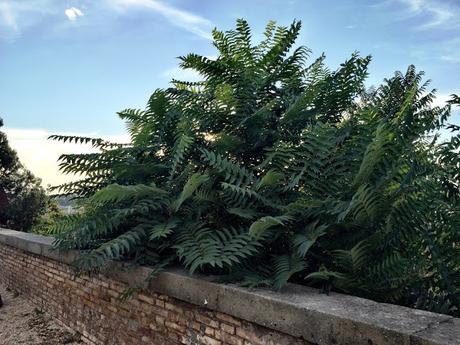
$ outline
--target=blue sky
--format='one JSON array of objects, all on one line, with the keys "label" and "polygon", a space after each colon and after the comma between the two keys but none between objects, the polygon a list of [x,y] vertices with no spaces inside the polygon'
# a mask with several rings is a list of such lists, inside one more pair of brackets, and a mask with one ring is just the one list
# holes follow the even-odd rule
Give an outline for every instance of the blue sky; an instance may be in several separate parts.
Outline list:
[{"label": "blue sky", "polygon": [[[178,70],[176,57],[194,52],[209,56],[216,55],[208,36],[213,26],[224,30],[233,28],[236,18],[246,18],[253,28],[255,40],[259,37],[269,19],[273,19],[283,25],[289,25],[294,18],[303,21],[303,29],[297,44],[305,45],[313,50],[313,58],[325,51],[329,67],[334,69],[354,51],[373,55],[368,85],[376,85],[397,70],[405,70],[409,64],[414,64],[432,80],[432,87],[438,90],[438,102],[444,102],[451,93],[460,93],[460,0],[378,0],[374,1],[322,0],[235,0],[229,1],[196,0],[0,0],[0,115],[4,120],[11,142],[29,167],[35,165],[29,161],[38,154],[35,150],[52,150],[33,142],[34,135],[42,139],[49,133],[75,133],[101,135],[113,138],[123,138],[124,126],[114,113],[128,107],[142,107],[155,88],[167,87],[172,76],[186,79],[194,75]],[[49,178],[35,168],[36,173],[48,182]]]}]

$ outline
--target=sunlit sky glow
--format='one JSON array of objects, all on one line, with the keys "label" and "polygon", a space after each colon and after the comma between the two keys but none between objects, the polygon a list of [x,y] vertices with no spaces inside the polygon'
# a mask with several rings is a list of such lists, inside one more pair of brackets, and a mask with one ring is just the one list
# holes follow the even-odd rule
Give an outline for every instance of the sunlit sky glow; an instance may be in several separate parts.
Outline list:
[{"label": "sunlit sky glow", "polygon": [[[178,70],[176,57],[192,52],[208,56],[217,55],[209,39],[211,28],[232,29],[236,18],[246,18],[253,28],[255,40],[259,38],[267,21],[273,19],[283,25],[289,25],[293,19],[303,20],[303,29],[298,43],[313,49],[312,59],[325,51],[328,66],[334,69],[354,51],[373,56],[368,85],[376,85],[397,70],[405,70],[410,63],[426,72],[439,96],[437,102],[443,103],[451,93],[460,93],[460,0],[378,0],[374,1],[290,0],[236,0],[228,1],[192,0],[1,0],[0,5],[0,115],[4,121],[9,140],[26,166],[43,180],[44,185],[63,182],[67,179],[57,173],[56,158],[63,152],[87,152],[90,148],[57,144],[45,140],[49,134],[62,133],[101,136],[117,140],[127,140],[123,123],[116,117],[115,112],[130,107],[143,107],[154,88],[167,87],[171,77],[183,79],[195,78],[192,73]],[[457,114],[453,122],[460,122]]]}]

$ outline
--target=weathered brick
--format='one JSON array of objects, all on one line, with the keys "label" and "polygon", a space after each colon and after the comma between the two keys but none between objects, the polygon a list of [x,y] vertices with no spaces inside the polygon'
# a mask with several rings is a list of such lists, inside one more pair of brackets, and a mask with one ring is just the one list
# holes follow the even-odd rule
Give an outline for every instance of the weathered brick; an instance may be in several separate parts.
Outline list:
[{"label": "weathered brick", "polygon": [[214,337],[219,340],[221,340],[224,344],[229,345],[243,345],[244,343],[244,339],[238,337],[222,331],[216,331]]},{"label": "weathered brick", "polygon": [[252,345],[257,345],[261,344],[259,340],[259,338],[255,333],[248,330],[244,328],[237,328],[236,331],[236,335],[244,339],[249,341],[250,342],[254,344]]},{"label": "weathered brick", "polygon": [[172,311],[178,314],[182,314],[183,313],[183,309],[179,306],[172,303],[166,302],[165,305],[165,309]]},{"label": "weathered brick", "polygon": [[[191,344],[210,345],[269,345],[278,344],[278,340],[274,343],[272,337],[263,336],[265,343],[260,343],[261,335],[274,333],[262,327],[242,321],[229,315],[212,311],[181,301],[169,296],[147,292],[142,292],[123,302],[117,299],[127,286],[101,274],[74,276],[72,267],[53,260],[0,244],[0,282],[16,289],[38,306],[48,311],[66,325],[82,334],[82,339],[85,344],[102,345],[160,344],[165,345]],[[277,339],[283,339],[282,344],[308,345],[307,343],[277,332]]]},{"label": "weathered brick", "polygon": [[208,317],[200,314],[199,313],[195,316],[197,321],[204,324],[214,328],[218,328],[219,324],[219,322]]},{"label": "weathered brick", "polygon": [[154,304],[155,302],[155,300],[153,298],[141,293],[138,295],[138,299],[143,302],[145,302],[149,304]]},{"label": "weathered brick", "polygon": [[229,315],[218,312],[215,315],[217,319],[224,321],[224,322],[238,326],[241,326],[241,321]]},{"label": "weathered brick", "polygon": [[185,333],[185,327],[177,323],[173,322],[167,320],[166,322],[165,320],[165,326],[168,328],[170,328],[180,332]]},{"label": "weathered brick", "polygon": [[222,345],[222,342],[219,340],[217,340],[205,335],[198,335],[197,337],[200,342],[206,345]]},{"label": "weathered brick", "polygon": [[225,332],[231,334],[235,334],[235,327],[233,326],[228,325],[224,323],[221,323],[220,325],[220,329]]}]

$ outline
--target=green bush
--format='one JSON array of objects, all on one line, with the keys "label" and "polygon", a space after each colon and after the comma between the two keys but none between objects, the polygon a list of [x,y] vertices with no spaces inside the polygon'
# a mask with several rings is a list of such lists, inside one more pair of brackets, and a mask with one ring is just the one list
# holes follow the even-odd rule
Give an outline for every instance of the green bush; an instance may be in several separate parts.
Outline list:
[{"label": "green bush", "polygon": [[[62,155],[60,162],[63,172],[86,174],[83,180],[56,187],[62,194],[75,195],[85,200],[85,213],[68,217],[52,230],[57,236],[56,246],[62,249],[78,248],[87,253],[76,263],[82,270],[90,270],[100,267],[109,260],[127,260],[160,268],[178,263],[193,271],[222,275],[226,279],[247,285],[280,288],[289,281],[342,291],[360,296],[458,315],[460,276],[459,233],[460,225],[459,128],[447,124],[451,106],[433,106],[434,93],[412,65],[405,74],[398,72],[376,89],[365,90],[364,83],[370,58],[354,54],[335,71],[325,68],[323,55],[308,65],[310,51],[304,47],[293,47],[301,26],[297,21],[288,28],[268,23],[263,42],[253,47],[248,23],[238,19],[236,30],[227,32],[213,30],[214,44],[220,54],[215,60],[191,53],[181,58],[181,67],[197,71],[204,81],[193,83],[173,80],[173,87],[153,92],[145,110],[127,109],[118,114],[126,122],[131,136],[131,144],[125,145],[108,143],[100,139],[54,136],[58,140],[92,143],[101,153]],[[456,132],[450,141],[442,142],[436,133],[448,127]]]}]

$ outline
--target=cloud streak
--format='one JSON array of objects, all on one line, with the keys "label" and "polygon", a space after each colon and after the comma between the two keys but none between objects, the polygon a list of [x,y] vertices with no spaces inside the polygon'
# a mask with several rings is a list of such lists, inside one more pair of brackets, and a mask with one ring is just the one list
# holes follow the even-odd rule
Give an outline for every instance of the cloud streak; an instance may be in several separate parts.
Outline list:
[{"label": "cloud streak", "polygon": [[109,1],[113,7],[120,11],[125,11],[134,8],[142,8],[150,10],[159,14],[169,21],[172,24],[182,28],[194,34],[207,39],[211,39],[211,35],[210,32],[214,25],[210,20],[195,14],[172,6],[156,0],[109,0]]},{"label": "cloud streak", "polygon": [[460,6],[451,4],[447,1],[431,0],[396,0],[406,6],[406,15],[410,17],[420,17],[425,21],[416,28],[419,30],[425,30],[437,28],[450,29],[460,28],[460,23],[458,19],[460,15]]}]

